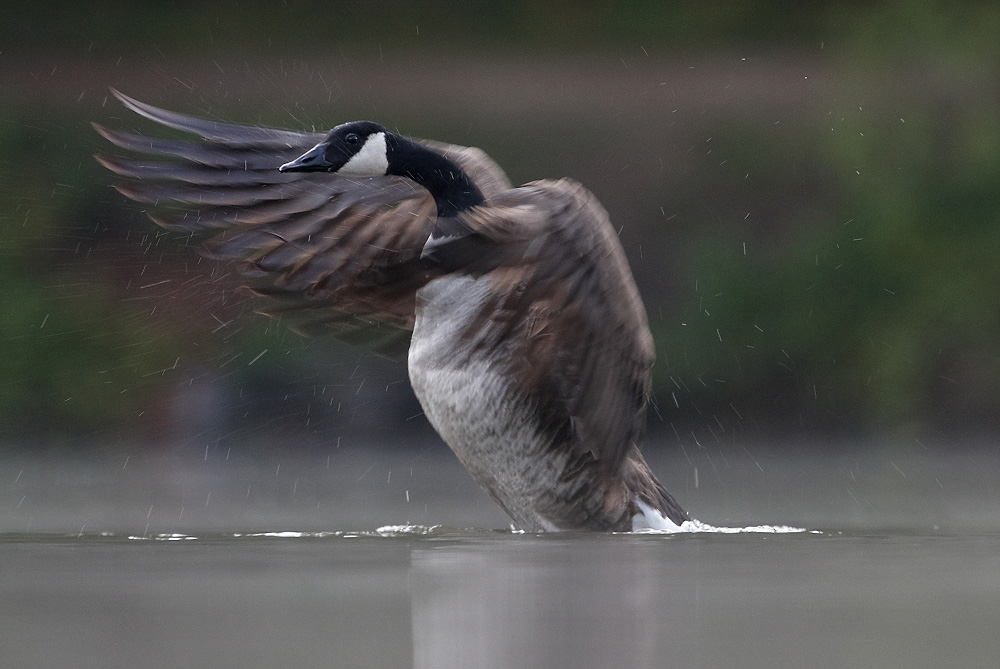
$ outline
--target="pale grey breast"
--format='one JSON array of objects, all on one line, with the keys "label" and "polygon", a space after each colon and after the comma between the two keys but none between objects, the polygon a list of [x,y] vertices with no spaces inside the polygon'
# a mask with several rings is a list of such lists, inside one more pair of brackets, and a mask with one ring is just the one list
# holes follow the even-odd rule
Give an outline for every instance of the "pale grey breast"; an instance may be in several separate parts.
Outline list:
[{"label": "pale grey breast", "polygon": [[552,437],[540,431],[530,403],[499,363],[510,354],[510,345],[500,345],[487,354],[477,344],[476,336],[490,336],[485,328],[470,337],[470,327],[492,295],[492,279],[487,275],[479,278],[457,275],[434,280],[418,292],[416,318],[408,359],[408,367],[411,383],[428,419],[481,486],[503,507],[521,529],[530,531],[559,529],[553,519],[546,518],[540,510],[551,507],[554,482],[565,469],[570,453],[564,449],[550,449]]}]

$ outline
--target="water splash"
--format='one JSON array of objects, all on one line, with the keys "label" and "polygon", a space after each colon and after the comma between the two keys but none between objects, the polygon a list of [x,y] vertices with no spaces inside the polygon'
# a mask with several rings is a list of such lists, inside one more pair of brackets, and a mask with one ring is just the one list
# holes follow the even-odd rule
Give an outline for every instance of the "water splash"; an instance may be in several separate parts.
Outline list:
[{"label": "water splash", "polygon": [[[501,534],[519,535],[530,534],[518,529],[491,530],[476,528],[460,528],[437,525],[431,526],[403,524],[381,526],[373,530],[305,531],[282,531],[215,533],[196,535],[169,533],[138,535],[124,535],[125,539],[132,541],[146,541],[169,542],[222,539],[325,539],[382,538],[427,536]],[[825,534],[821,531],[784,525],[762,525],[738,527],[725,527],[715,526],[696,520],[691,520],[668,529],[658,528],[641,528],[628,532],[615,533],[623,535],[731,534]],[[103,532],[92,534],[96,538],[122,538],[118,533]],[[555,535],[561,533],[545,533]]]},{"label": "water splash", "polygon": [[671,534],[694,533],[737,534],[744,533],[777,534],[808,533],[813,534],[823,534],[819,531],[784,525],[763,525],[739,527],[721,527],[708,524],[698,520],[693,519],[684,522],[679,526],[668,528],[639,528],[624,534]]}]

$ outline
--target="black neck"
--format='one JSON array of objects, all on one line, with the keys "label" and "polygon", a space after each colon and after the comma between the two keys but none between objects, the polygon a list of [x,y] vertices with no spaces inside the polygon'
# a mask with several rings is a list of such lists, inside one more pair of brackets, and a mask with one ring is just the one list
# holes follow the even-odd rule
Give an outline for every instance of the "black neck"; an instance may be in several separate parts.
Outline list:
[{"label": "black neck", "polygon": [[410,139],[396,135],[387,133],[387,144],[388,174],[403,176],[416,182],[428,190],[435,200],[439,217],[453,216],[462,211],[483,203],[484,199],[482,194],[464,171],[456,164],[444,156]]}]

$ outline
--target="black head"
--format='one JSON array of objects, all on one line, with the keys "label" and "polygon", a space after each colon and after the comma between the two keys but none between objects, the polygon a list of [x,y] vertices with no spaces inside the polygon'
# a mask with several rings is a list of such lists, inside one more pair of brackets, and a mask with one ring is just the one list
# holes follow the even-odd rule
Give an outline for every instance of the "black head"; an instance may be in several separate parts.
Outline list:
[{"label": "black head", "polygon": [[387,130],[379,124],[368,121],[356,121],[340,125],[331,130],[326,139],[298,158],[281,166],[279,170],[283,172],[317,172],[322,171],[353,176],[370,176],[385,175],[388,169],[388,161],[386,139]]}]

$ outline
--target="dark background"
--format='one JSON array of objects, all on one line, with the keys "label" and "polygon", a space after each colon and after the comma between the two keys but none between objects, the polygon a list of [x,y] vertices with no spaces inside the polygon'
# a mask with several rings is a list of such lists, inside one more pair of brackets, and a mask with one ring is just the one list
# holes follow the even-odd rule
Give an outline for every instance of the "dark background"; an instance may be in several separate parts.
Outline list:
[{"label": "dark background", "polygon": [[91,157],[110,148],[89,126],[90,120],[133,131],[162,132],[125,111],[107,92],[110,85],[151,104],[206,118],[320,130],[351,119],[371,118],[406,134],[483,147],[517,183],[548,177],[573,176],[594,191],[612,215],[645,300],[657,346],[651,433],[687,443],[791,438],[821,447],[844,437],[928,438],[994,434],[1000,410],[1000,6],[995,3],[835,2],[803,6],[772,2],[657,3],[511,2],[168,3],[107,2],[6,4],[0,29],[0,436],[5,443],[101,448],[128,443],[239,443],[243,440],[323,443],[365,439],[406,445],[429,433],[406,381],[405,365],[330,341],[302,339],[277,322],[255,315],[233,291],[239,281],[229,268],[198,259],[195,240],[163,233],[109,185],[112,178]]}]

